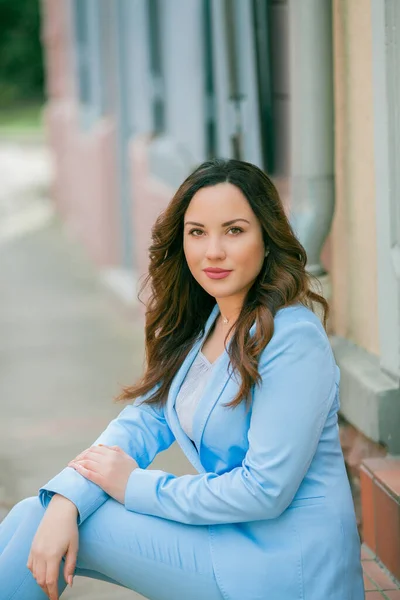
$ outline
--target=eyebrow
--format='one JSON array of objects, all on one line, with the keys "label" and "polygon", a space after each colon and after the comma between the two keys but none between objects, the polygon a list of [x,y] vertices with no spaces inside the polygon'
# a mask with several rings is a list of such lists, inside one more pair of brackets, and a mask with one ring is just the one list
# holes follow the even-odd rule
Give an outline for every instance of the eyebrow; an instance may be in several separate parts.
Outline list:
[{"label": "eyebrow", "polygon": [[[247,220],[242,218],[237,218],[239,219],[234,219],[230,221],[228,221],[222,224],[221,227],[225,227],[233,224],[239,221],[243,221],[249,224],[251,223]],[[186,221],[185,226],[188,225],[193,225],[203,227],[205,227],[205,225],[197,222]]]}]

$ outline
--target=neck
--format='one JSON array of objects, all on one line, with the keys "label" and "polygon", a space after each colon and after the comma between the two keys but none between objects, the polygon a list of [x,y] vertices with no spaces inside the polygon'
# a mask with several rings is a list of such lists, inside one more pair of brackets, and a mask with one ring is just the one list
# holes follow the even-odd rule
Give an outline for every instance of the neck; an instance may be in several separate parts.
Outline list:
[{"label": "neck", "polygon": [[221,320],[224,325],[232,325],[237,319],[241,311],[241,307],[236,304],[222,302],[218,301],[218,305],[220,310]]}]

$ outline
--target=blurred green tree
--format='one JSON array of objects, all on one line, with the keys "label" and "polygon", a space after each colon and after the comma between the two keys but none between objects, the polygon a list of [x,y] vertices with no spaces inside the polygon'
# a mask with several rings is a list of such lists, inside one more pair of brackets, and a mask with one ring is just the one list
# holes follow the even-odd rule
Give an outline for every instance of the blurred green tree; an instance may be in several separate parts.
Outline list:
[{"label": "blurred green tree", "polygon": [[43,69],[43,60],[40,36],[40,13],[39,0],[0,0],[0,107],[5,108],[16,104],[24,104],[37,103],[43,101],[43,82],[44,78]]}]

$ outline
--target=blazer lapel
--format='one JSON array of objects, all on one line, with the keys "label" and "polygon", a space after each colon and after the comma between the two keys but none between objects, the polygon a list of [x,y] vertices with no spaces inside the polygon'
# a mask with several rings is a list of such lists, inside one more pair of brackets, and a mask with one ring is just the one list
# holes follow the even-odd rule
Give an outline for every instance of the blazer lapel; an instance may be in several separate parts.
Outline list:
[{"label": "blazer lapel", "polygon": [[[200,461],[199,452],[204,431],[209,415],[220,397],[232,374],[228,374],[229,356],[226,350],[218,359],[212,370],[210,378],[205,388],[194,416],[193,429],[194,445],[181,426],[175,408],[175,401],[185,377],[217,317],[219,313],[219,308],[216,304],[207,320],[204,333],[194,344],[176,375],[171,385],[165,410],[165,415],[169,425],[178,443],[188,459],[198,472],[206,472]],[[255,330],[255,323],[250,330],[251,335]],[[227,397],[227,401],[232,400]]]},{"label": "blazer lapel", "polygon": [[219,313],[219,308],[217,303],[210,314],[205,325],[204,333],[194,344],[174,378],[171,384],[165,409],[165,415],[171,429],[175,436],[176,440],[191,463],[199,472],[205,472],[202,466],[197,452],[195,447],[190,439],[183,430],[180,425],[175,408],[176,397],[189,369],[201,347],[203,342],[206,338],[210,329]]},{"label": "blazer lapel", "polygon": [[210,414],[221,395],[230,378],[228,373],[229,361],[229,355],[225,350],[223,355],[218,358],[216,364],[213,365],[211,374],[203,393],[194,416],[193,427],[193,437],[196,446],[200,454],[201,443],[205,427]]},{"label": "blazer lapel", "polygon": [[[196,446],[200,455],[202,439],[209,415],[220,398],[229,380],[235,377],[234,373],[229,372],[230,361],[228,353],[226,349],[221,357],[217,361],[213,368],[210,378],[203,392],[202,398],[198,406],[194,416],[193,429],[193,435]],[[254,323],[250,330],[250,335],[254,334],[256,326]],[[230,402],[233,398],[228,397],[225,402]],[[230,342],[228,342],[227,347],[229,349]]]}]

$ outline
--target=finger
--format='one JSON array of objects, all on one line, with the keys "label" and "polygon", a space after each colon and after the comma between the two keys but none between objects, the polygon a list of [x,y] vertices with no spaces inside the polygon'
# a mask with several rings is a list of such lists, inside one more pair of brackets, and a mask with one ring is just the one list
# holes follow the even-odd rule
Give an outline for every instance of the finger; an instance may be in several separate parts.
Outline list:
[{"label": "finger", "polygon": [[92,471],[82,466],[78,463],[71,464],[71,466],[85,478],[95,483],[101,487],[101,484],[103,480],[102,476],[97,472],[96,471]]},{"label": "finger", "polygon": [[98,446],[94,446],[90,449],[94,454],[109,455],[113,450],[113,448],[109,446],[104,445],[100,445]]},{"label": "finger", "polygon": [[101,471],[101,462],[93,460],[83,459],[85,460],[75,461],[71,461],[70,465],[72,466],[77,465],[85,468],[92,471],[100,473]]},{"label": "finger", "polygon": [[41,560],[34,560],[33,569],[32,574],[40,588],[48,595],[46,583],[46,563]]},{"label": "finger", "polygon": [[112,446],[111,448],[116,451],[120,453],[124,453],[125,455],[125,452],[118,446]]},{"label": "finger", "polygon": [[107,458],[114,455],[116,451],[110,447],[103,446],[99,447],[93,447],[89,449],[83,457],[78,460],[87,459],[97,460]]},{"label": "finger", "polygon": [[123,450],[118,446],[116,445],[112,446],[100,445],[101,447],[114,452],[124,453],[125,454],[124,450]]},{"label": "finger", "polygon": [[84,450],[73,459],[73,460],[77,460],[83,458],[90,449],[91,448],[88,448]]},{"label": "finger", "polygon": [[75,462],[84,463],[85,460],[91,460],[98,463],[103,464],[105,460],[114,459],[116,455],[123,456],[130,456],[117,446],[112,447],[94,448],[87,452],[85,456],[80,459],[75,459],[70,462]]},{"label": "finger", "polygon": [[58,585],[59,561],[53,561],[47,565],[46,579],[47,593],[50,599],[51,600],[58,600]]},{"label": "finger", "polygon": [[94,453],[100,454],[104,454],[107,452],[102,451],[101,447],[106,449],[110,447],[100,444],[97,446],[92,446],[86,449],[76,456],[73,460],[81,460],[81,459],[86,457],[91,453],[94,451]]},{"label": "finger", "polygon": [[73,581],[73,577],[75,573],[78,549],[77,544],[76,547],[71,544],[66,554],[65,558],[64,577],[66,582],[72,587]]},{"label": "finger", "polygon": [[90,456],[98,456],[100,455],[105,456],[110,454],[110,450],[106,447],[93,446],[81,453],[73,459],[72,458],[73,461],[80,460],[81,460]]}]

